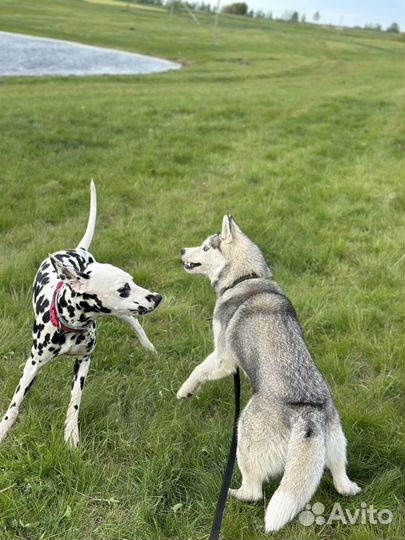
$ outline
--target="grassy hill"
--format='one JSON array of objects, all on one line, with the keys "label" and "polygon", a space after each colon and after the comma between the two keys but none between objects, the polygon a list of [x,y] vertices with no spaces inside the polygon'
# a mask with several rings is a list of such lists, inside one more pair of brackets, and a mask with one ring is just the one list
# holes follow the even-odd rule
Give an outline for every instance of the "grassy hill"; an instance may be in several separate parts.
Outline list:
[{"label": "grassy hill", "polygon": [[[197,244],[220,228],[223,213],[232,213],[246,233],[260,245],[274,270],[275,276],[295,305],[310,349],[330,385],[349,441],[349,475],[364,488],[357,498],[346,501],[335,492],[328,472],[313,500],[323,503],[328,514],[335,502],[352,511],[364,504],[393,511],[394,520],[386,525],[332,523],[305,527],[296,520],[271,538],[347,540],[403,538],[403,402],[404,306],[403,298],[404,162],[404,92],[403,45],[391,34],[264,21],[221,16],[218,47],[211,48],[213,17],[200,14],[198,26],[183,12],[170,18],[167,12],[118,3],[93,3],[77,0],[0,1],[0,30],[61,38],[159,56],[184,62],[183,70],[159,75],[79,78],[3,78],[0,82],[0,318],[0,411],[6,410],[29,351],[32,320],[30,288],[37,266],[50,251],[75,246],[84,231],[88,213],[89,180],[94,177],[98,190],[98,223],[91,251],[99,261],[117,264],[133,274],[138,283],[164,294],[164,303],[154,315],[141,321],[159,355],[146,354],[129,328],[115,320],[100,321],[98,342],[81,408],[81,449],[73,453],[63,445],[63,423],[69,398],[72,361],[64,357],[43,368],[8,439],[0,447],[0,538],[201,539],[208,535],[230,439],[233,401],[231,379],[209,384],[192,401],[177,403],[174,393],[194,366],[212,350],[211,319],[215,296],[208,282],[184,274],[179,259],[180,247]],[[264,507],[278,483],[266,487],[265,502],[251,505],[228,500],[222,538],[264,539]],[[248,380],[243,381],[243,400],[250,398]]]}]

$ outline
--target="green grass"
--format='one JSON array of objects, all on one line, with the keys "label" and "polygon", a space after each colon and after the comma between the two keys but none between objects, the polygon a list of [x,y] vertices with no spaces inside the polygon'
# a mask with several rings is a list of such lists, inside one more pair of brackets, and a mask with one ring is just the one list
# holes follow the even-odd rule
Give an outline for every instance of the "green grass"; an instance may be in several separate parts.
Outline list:
[{"label": "green grass", "polygon": [[[137,282],[163,294],[165,301],[155,314],[142,322],[159,355],[145,353],[129,328],[114,320],[103,320],[81,408],[81,449],[73,453],[63,445],[63,421],[69,398],[72,361],[63,357],[43,369],[8,439],[0,446],[0,539],[200,539],[208,536],[230,438],[233,404],[231,379],[204,386],[198,398],[178,404],[174,394],[192,368],[212,350],[211,318],[215,297],[208,282],[183,273],[178,251],[219,230],[223,213],[232,213],[245,231],[262,247],[280,283],[296,306],[311,351],[331,387],[349,442],[349,475],[364,488],[357,498],[346,501],[335,492],[328,472],[314,498],[331,511],[334,501],[353,511],[363,503],[395,513],[391,525],[315,525],[305,529],[297,519],[271,538],[347,540],[400,539],[405,535],[403,508],[404,483],[403,358],[404,345],[403,258],[404,196],[404,94],[403,45],[388,33],[348,30],[221,17],[218,48],[211,48],[212,19],[204,14],[198,27],[184,13],[171,18],[164,12],[68,0],[0,1],[0,29],[74,40],[185,61],[184,70],[159,75],[118,77],[1,79],[0,95],[0,252],[0,410],[6,410],[30,348],[31,313],[30,286],[37,267],[48,252],[75,246],[84,231],[88,213],[89,179],[97,180],[99,220],[91,250],[99,261],[111,262],[133,273]],[[250,505],[231,500],[227,504],[222,534],[225,539],[264,539],[264,503]],[[248,381],[243,382],[243,400],[249,397]],[[278,483],[266,487],[266,502]]]}]

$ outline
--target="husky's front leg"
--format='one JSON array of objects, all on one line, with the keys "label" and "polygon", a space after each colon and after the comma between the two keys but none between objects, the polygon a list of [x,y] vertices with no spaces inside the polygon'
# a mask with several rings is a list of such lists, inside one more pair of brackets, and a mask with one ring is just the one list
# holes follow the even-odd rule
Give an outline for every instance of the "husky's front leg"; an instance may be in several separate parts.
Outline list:
[{"label": "husky's front leg", "polygon": [[228,361],[222,358],[214,351],[200,364],[193,370],[191,374],[181,387],[177,393],[177,399],[184,399],[190,397],[197,392],[200,386],[206,382],[223,378],[235,372],[236,367],[234,363]]},{"label": "husky's front leg", "polygon": [[156,353],[156,350],[152,343],[149,340],[144,330],[140,324],[138,320],[131,316],[120,315],[119,318],[127,323],[134,329],[137,334],[142,346],[148,351]]}]

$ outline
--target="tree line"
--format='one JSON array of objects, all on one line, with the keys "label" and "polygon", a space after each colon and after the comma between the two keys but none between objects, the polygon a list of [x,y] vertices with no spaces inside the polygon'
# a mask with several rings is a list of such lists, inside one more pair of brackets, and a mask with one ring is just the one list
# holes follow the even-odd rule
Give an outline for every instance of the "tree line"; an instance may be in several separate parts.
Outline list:
[{"label": "tree line", "polygon": [[[223,13],[260,19],[277,20],[294,23],[303,23],[307,22],[307,17],[305,13],[301,14],[297,11],[286,11],[279,17],[275,17],[271,11],[265,12],[262,10],[251,10],[246,2],[233,2],[223,7],[221,11]],[[171,0],[133,0],[135,3],[142,4],[154,5],[171,8],[181,8],[182,4],[186,4],[189,9],[196,11],[201,11],[209,13],[216,13],[216,8],[209,3],[203,1],[199,2],[193,1]],[[356,26],[353,28],[382,31],[382,25],[378,23],[374,24],[368,23],[362,27]],[[384,30],[389,32],[400,33],[400,28],[398,24],[394,22]],[[321,14],[317,11],[312,15],[312,20],[317,23],[321,21]]]}]

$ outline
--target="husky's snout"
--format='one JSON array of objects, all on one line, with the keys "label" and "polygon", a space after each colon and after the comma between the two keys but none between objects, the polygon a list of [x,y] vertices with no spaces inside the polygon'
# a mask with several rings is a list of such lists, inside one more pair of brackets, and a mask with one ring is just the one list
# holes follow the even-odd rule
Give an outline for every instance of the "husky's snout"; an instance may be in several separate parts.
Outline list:
[{"label": "husky's snout", "polygon": [[202,263],[187,261],[186,258],[187,251],[190,251],[195,248],[182,248],[181,251],[181,257],[183,264],[184,268],[189,271],[194,269],[195,268],[202,266]]}]

